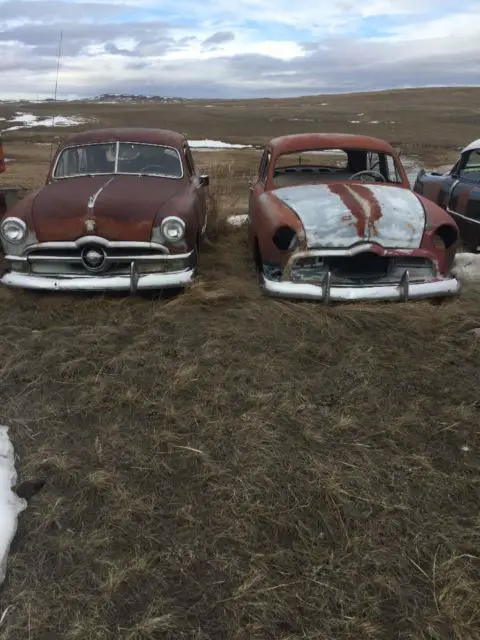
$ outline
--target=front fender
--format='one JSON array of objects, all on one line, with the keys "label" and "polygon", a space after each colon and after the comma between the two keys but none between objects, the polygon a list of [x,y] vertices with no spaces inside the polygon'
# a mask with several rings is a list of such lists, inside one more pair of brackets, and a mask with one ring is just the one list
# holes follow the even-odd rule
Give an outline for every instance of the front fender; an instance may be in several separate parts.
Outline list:
[{"label": "front fender", "polygon": [[270,192],[266,192],[259,197],[258,206],[252,219],[252,231],[258,242],[259,249],[263,262],[273,264],[285,264],[290,254],[288,249],[281,249],[275,244],[274,239],[275,234],[281,232],[282,228],[290,228],[300,239],[303,234],[303,227],[301,222],[297,215],[288,206],[281,202]]}]

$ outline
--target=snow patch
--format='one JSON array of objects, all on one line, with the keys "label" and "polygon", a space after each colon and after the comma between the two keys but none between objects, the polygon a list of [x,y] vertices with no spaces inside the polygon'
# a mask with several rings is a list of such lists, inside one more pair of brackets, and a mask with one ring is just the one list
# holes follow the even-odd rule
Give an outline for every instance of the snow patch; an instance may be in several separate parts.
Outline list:
[{"label": "snow patch", "polygon": [[248,219],[248,214],[238,214],[236,215],[232,215],[227,218],[228,223],[231,225],[236,227],[241,226],[246,223],[247,223]]},{"label": "snow patch", "polygon": [[3,131],[11,131],[34,127],[54,127],[58,126],[62,127],[75,126],[88,122],[87,119],[76,116],[67,117],[61,116],[38,116],[30,113],[22,112],[16,112],[15,116],[8,121],[8,124],[14,124],[8,127]]},{"label": "snow patch", "polygon": [[358,124],[361,122],[358,120],[350,120],[349,122],[353,124]]},{"label": "snow patch", "polygon": [[201,140],[189,140],[188,143],[191,148],[204,149],[218,149],[237,148],[235,149],[251,148],[253,145],[237,144],[233,144],[220,141],[207,139]]},{"label": "snow patch", "polygon": [[465,252],[461,252],[456,254],[452,268],[452,273],[461,280],[465,280],[479,282],[480,280],[480,254],[476,254]]},{"label": "snow patch", "polygon": [[6,576],[8,556],[11,544],[17,530],[18,516],[27,506],[26,500],[19,498],[11,489],[17,482],[17,475],[14,463],[14,449],[12,444],[8,435],[8,427],[4,426],[0,426],[0,586],[4,581]]}]

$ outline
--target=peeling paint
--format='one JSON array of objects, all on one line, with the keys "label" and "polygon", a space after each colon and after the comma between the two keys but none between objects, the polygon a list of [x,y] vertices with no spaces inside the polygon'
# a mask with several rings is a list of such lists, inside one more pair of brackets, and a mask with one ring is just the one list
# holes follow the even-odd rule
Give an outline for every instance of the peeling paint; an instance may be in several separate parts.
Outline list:
[{"label": "peeling paint", "polygon": [[373,240],[384,247],[408,249],[420,248],[425,224],[425,211],[418,197],[413,193],[403,188],[389,185],[363,185],[338,183],[340,184],[324,184],[304,185],[275,189],[274,196],[293,210],[301,221],[306,233],[308,247],[348,247],[360,240]]}]

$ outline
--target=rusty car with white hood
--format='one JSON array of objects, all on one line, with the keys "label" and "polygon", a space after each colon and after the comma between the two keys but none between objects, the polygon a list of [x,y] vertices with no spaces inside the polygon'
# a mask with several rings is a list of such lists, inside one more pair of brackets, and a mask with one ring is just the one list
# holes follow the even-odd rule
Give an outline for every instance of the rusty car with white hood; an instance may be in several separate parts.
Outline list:
[{"label": "rusty car with white hood", "polygon": [[29,289],[77,291],[110,290],[142,291],[186,287],[195,277],[201,235],[205,232],[207,216],[206,191],[208,176],[200,175],[196,167],[186,137],[174,131],[133,127],[91,130],[76,134],[61,143],[53,159],[44,185],[17,202],[0,220],[0,239],[8,268],[0,280],[4,285]]},{"label": "rusty car with white hood", "polygon": [[265,146],[256,175],[251,181],[248,219],[249,237],[262,288],[267,294],[282,297],[327,301],[404,300],[455,295],[460,291],[460,283],[450,272],[459,242],[459,231],[453,219],[437,205],[412,191],[405,170],[395,149],[384,140],[362,135],[313,133],[281,136],[272,140]]}]

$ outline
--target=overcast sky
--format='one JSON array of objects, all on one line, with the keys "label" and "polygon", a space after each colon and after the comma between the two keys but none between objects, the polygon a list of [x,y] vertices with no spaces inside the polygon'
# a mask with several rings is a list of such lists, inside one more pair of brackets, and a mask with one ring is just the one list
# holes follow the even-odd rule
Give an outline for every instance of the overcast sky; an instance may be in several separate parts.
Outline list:
[{"label": "overcast sky", "polygon": [[286,96],[410,86],[480,84],[480,0],[459,3],[453,0],[232,0],[5,0],[0,0],[0,98],[35,98],[53,97],[60,33],[63,29],[63,53],[61,61],[58,98],[91,96],[109,92],[140,93],[202,98]]}]

